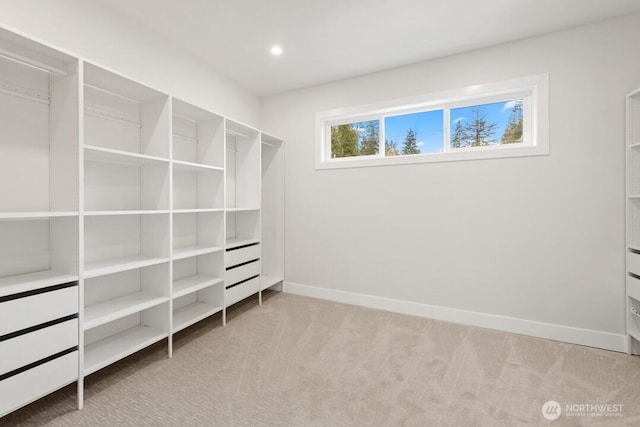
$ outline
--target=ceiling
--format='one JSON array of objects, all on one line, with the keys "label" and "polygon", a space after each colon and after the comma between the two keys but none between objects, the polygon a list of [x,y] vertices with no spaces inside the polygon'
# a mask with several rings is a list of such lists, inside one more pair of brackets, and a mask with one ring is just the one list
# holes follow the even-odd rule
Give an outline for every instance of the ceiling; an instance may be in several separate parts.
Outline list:
[{"label": "ceiling", "polygon": [[[262,96],[364,74],[582,25],[640,11],[640,0],[332,0],[96,0],[106,8],[152,33],[161,41],[182,49],[243,86]],[[283,46],[284,54],[277,58],[270,56],[269,49],[275,43]]]}]

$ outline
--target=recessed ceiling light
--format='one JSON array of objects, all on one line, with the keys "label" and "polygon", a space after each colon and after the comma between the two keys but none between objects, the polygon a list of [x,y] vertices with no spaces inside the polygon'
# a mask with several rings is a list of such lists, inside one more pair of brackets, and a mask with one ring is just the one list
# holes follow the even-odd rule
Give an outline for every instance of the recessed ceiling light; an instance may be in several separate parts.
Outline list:
[{"label": "recessed ceiling light", "polygon": [[271,54],[274,56],[278,56],[282,55],[283,51],[282,47],[278,45],[273,45],[270,50]]}]

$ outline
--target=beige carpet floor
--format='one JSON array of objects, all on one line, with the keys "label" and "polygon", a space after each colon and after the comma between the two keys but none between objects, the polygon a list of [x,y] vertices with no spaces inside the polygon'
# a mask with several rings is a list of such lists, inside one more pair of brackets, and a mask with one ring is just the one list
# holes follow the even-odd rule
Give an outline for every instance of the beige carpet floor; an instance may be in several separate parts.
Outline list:
[{"label": "beige carpet floor", "polygon": [[[0,420],[0,425],[103,426],[503,426],[532,425],[640,425],[640,357],[397,314],[273,292],[268,294],[261,308],[254,297],[229,309],[227,326],[223,328],[217,315],[178,334],[174,340],[174,358],[166,358],[166,344],[159,343],[87,378],[85,408],[81,411],[75,410],[75,386],[67,387]],[[563,405],[572,403],[623,404],[621,417],[563,415],[556,421],[543,419],[540,405],[554,399]]]}]

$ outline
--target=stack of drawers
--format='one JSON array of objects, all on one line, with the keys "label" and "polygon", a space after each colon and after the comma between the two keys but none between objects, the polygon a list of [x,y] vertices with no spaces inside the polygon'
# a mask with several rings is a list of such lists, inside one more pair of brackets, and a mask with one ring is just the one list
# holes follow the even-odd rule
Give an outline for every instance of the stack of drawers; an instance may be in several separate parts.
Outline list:
[{"label": "stack of drawers", "polygon": [[254,243],[246,245],[227,249],[225,255],[225,306],[229,306],[259,292],[260,288],[260,270],[261,272],[260,259],[261,247],[259,243]]},{"label": "stack of drawers", "polygon": [[628,347],[629,354],[640,354],[640,252],[627,252],[627,268],[628,274],[626,279],[627,295],[627,329],[629,338]]},{"label": "stack of drawers", "polygon": [[29,291],[0,296],[0,417],[78,379],[78,281]]}]

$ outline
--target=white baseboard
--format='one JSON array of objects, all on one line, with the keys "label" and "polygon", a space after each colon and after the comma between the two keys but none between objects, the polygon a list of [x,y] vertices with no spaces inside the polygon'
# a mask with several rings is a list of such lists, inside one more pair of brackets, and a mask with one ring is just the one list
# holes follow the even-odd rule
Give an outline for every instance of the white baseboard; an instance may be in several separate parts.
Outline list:
[{"label": "white baseboard", "polygon": [[317,287],[290,282],[284,282],[284,292],[304,296],[410,315],[503,331],[575,344],[622,352],[626,352],[627,340],[626,335],[611,333],[509,317],[445,307],[411,302]]}]

